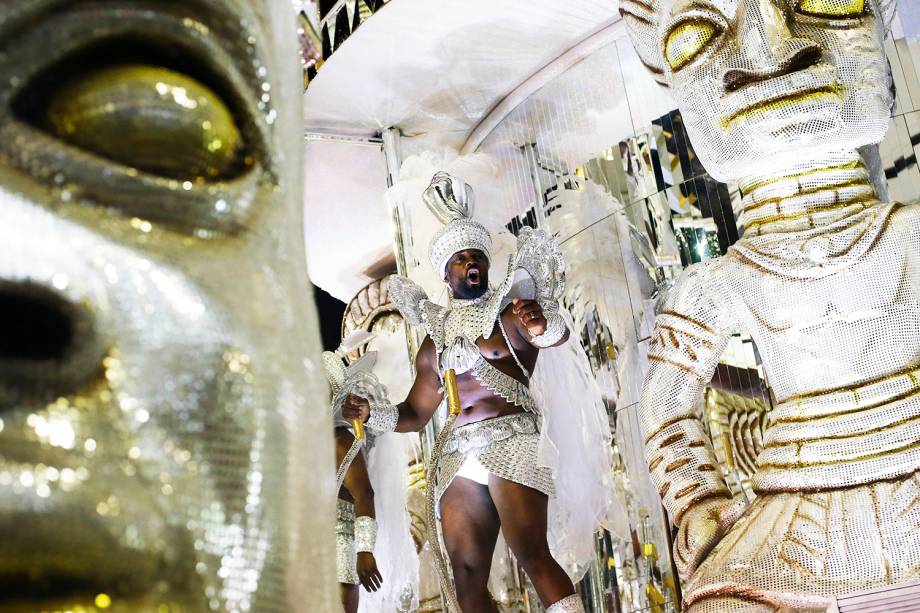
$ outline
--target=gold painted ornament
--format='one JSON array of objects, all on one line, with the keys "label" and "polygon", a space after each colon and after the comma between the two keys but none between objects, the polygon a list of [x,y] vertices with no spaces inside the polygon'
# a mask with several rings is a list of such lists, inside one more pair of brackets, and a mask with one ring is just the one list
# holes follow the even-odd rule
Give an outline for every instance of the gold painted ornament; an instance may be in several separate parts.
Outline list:
[{"label": "gold painted ornament", "polygon": [[84,150],[148,173],[179,180],[212,180],[233,175],[238,170],[243,139],[232,114],[219,95],[206,85],[191,77],[160,67],[130,64],[103,68],[71,80],[52,95],[47,113],[47,128],[57,137]]}]

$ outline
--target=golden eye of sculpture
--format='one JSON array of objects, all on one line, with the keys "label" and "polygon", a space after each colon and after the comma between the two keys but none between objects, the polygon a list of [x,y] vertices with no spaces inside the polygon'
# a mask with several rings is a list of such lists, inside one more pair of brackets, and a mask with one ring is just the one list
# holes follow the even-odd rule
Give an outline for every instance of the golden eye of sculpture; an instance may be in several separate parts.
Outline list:
[{"label": "golden eye of sculpture", "polygon": [[865,14],[866,9],[865,0],[797,0],[795,11],[806,16],[833,19],[849,19],[859,17]]},{"label": "golden eye of sculpture", "polygon": [[665,39],[664,50],[664,57],[670,67],[673,71],[678,71],[696,59],[717,36],[720,32],[720,28],[710,21],[700,19],[680,22],[670,30]]},{"label": "golden eye of sculpture", "polygon": [[211,181],[234,175],[240,164],[243,140],[232,113],[217,93],[195,78],[161,67],[139,64],[129,64],[105,67],[73,78],[49,94],[44,126],[51,134],[83,150],[144,172],[177,180]]}]

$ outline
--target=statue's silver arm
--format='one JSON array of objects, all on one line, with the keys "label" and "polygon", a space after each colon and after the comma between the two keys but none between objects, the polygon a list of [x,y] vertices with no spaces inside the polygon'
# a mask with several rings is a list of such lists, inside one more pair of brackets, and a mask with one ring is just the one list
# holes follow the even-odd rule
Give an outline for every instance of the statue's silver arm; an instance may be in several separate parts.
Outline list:
[{"label": "statue's silver arm", "polygon": [[707,279],[708,262],[687,269],[675,284],[668,299],[656,318],[648,353],[649,366],[640,401],[640,421],[644,436],[646,457],[652,480],[673,521],[678,524],[683,514],[698,501],[715,496],[731,496],[726,484],[702,421],[698,407],[703,388],[711,379],[730,337],[727,327],[730,323],[724,308],[708,293],[714,291],[713,286]]}]

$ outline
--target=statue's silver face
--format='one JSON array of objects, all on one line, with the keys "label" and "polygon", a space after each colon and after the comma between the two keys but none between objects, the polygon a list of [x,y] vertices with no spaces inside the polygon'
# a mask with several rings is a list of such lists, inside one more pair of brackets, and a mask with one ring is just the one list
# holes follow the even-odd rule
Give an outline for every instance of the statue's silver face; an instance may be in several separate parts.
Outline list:
[{"label": "statue's silver face", "polygon": [[[274,0],[5,0],[0,7],[0,611],[276,611],[325,610],[323,584],[331,585],[331,508],[319,501],[320,466],[331,458],[328,416],[314,402],[325,395],[308,375],[315,339],[301,244],[299,86],[291,4]],[[310,567],[301,558],[306,551],[316,561]]]},{"label": "statue's silver face", "polygon": [[883,49],[884,29],[879,7],[874,0],[661,0],[657,12],[657,27],[647,41],[639,41],[643,57],[650,56],[649,47],[654,46],[660,68],[678,103],[695,148],[708,171],[723,181],[764,169],[764,163],[806,161],[819,152],[837,149],[848,150],[883,139],[892,103],[889,73]]}]

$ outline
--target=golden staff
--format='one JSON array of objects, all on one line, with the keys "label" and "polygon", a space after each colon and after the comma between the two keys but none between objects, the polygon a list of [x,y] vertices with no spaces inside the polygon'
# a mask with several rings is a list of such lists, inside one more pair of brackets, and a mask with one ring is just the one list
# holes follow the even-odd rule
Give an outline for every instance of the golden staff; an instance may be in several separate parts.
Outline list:
[{"label": "golden staff", "polygon": [[440,534],[436,511],[437,470],[441,457],[443,446],[448,438],[457,417],[461,412],[461,405],[455,369],[447,369],[444,375],[444,385],[449,411],[449,415],[444,425],[438,434],[431,455],[427,479],[428,484],[427,499],[427,517],[429,533],[429,541],[437,559],[441,589],[449,611],[456,613],[461,613],[454,588],[450,571],[440,541]]}]

